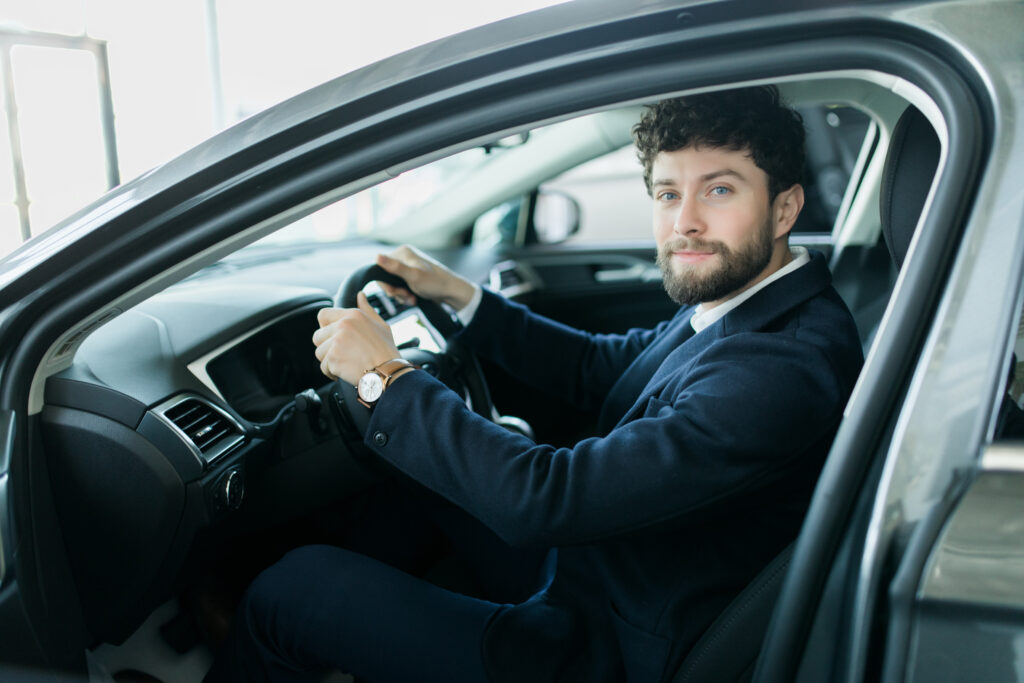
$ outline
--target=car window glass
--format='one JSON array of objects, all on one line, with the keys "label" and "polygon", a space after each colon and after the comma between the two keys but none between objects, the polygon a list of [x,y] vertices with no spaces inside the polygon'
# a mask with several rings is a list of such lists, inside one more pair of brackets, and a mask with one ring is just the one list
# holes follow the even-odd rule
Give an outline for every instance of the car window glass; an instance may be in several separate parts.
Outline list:
[{"label": "car window glass", "polygon": [[805,205],[793,230],[794,233],[817,233],[822,234],[831,232],[845,195],[870,123],[870,117],[858,109],[847,106],[820,105],[799,108],[806,129]]},{"label": "car window glass", "polygon": [[[628,136],[634,111],[629,118],[612,123],[620,133],[613,136],[622,146],[567,169],[534,187],[534,191],[512,196],[460,226],[473,243],[491,246],[530,243],[538,240],[581,244],[621,241],[650,240],[650,202],[642,178],[642,170]],[[558,148],[549,144],[564,136],[556,124],[523,135],[468,149],[410,171],[327,206],[262,239],[250,248],[286,246],[370,238],[385,239],[390,226],[433,220],[440,215],[439,204],[455,207],[475,201],[461,189],[472,184],[471,178],[490,178],[488,188],[499,195],[501,182],[519,183],[530,171],[526,164],[506,164],[487,169],[505,155],[538,149],[534,170],[557,165]],[[854,108],[823,105],[801,109],[807,129],[808,161],[805,207],[793,232],[830,234],[869,122],[868,117]],[[578,222],[555,221],[554,230],[536,230],[538,197],[557,195],[567,199],[558,206],[578,208]],[[458,211],[448,210],[454,218],[445,223],[450,229],[459,230]],[[415,235],[405,235],[402,240],[416,243]],[[580,150],[568,149],[566,155],[578,154]],[[544,155],[545,145],[556,151]],[[586,125],[586,116],[577,121]]]},{"label": "car window glass", "polygon": [[642,240],[651,238],[651,202],[642,179],[642,169],[633,147],[630,145],[582,164],[541,185],[541,191],[557,191],[572,197],[580,206],[580,230],[565,241],[572,243],[599,242],[613,240]]},{"label": "car window glass", "polygon": [[1018,322],[1014,342],[1011,348],[1008,373],[1005,378],[1004,391],[1000,391],[1000,400],[994,436],[996,440],[1005,439],[1024,439],[1024,390],[1024,314]]},{"label": "car window glass", "polygon": [[401,221],[489,162],[502,149],[496,146],[489,150],[480,147],[472,148],[406,172],[320,209],[255,243],[251,248],[341,241],[346,239],[376,237],[383,228]]},{"label": "car window glass", "polygon": [[[580,209],[580,229],[565,239],[567,243],[579,244],[650,239],[650,200],[642,179],[642,169],[632,145],[626,146],[578,165],[541,184],[539,192],[559,192],[575,200]],[[817,105],[800,108],[807,133],[807,165],[805,173],[805,205],[793,233],[830,235],[871,120],[860,110],[848,106]],[[526,197],[511,200],[483,214],[474,226],[472,242],[494,245],[522,243],[523,236],[530,233],[523,224],[526,217],[520,210]]]}]

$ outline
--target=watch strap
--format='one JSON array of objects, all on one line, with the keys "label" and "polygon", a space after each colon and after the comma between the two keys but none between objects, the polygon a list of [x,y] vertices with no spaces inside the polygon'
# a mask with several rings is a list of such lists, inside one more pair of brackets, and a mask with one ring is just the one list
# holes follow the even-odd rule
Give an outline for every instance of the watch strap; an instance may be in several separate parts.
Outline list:
[{"label": "watch strap", "polygon": [[386,389],[389,383],[397,373],[406,368],[414,368],[415,366],[409,361],[402,358],[396,358],[384,362],[374,367],[371,371],[381,375],[384,382],[384,388]]}]

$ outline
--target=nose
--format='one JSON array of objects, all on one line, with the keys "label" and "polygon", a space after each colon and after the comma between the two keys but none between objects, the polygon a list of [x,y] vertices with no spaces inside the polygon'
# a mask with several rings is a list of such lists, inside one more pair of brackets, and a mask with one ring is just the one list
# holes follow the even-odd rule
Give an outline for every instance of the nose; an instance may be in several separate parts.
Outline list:
[{"label": "nose", "polygon": [[693,236],[704,232],[705,226],[703,215],[700,204],[696,199],[691,196],[685,197],[679,201],[674,223],[673,228],[674,233],[681,236]]}]

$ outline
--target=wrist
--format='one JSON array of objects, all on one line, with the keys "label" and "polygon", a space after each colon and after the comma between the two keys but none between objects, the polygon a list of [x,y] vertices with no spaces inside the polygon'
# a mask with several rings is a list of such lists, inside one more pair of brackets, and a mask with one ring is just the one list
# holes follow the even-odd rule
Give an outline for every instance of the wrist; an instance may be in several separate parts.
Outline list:
[{"label": "wrist", "polygon": [[443,299],[444,302],[456,310],[460,310],[464,308],[471,302],[475,295],[476,290],[476,286],[467,280],[456,276],[448,294]]}]

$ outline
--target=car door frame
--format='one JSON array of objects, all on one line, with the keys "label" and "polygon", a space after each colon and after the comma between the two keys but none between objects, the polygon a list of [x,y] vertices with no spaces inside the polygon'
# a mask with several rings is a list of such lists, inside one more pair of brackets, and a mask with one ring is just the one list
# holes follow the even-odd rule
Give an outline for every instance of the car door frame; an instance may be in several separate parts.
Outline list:
[{"label": "car door frame", "polygon": [[[713,4],[655,9],[638,15],[590,22],[567,34],[548,36],[539,30],[519,45],[472,53],[433,72],[414,65],[418,53],[410,53],[380,85],[369,84],[380,73],[364,72],[306,97],[339,96],[339,104],[302,111],[302,100],[292,106],[297,122],[251,144],[243,141],[260,126],[257,120],[220,139],[233,152],[156,190],[129,203],[98,228],[84,231],[39,269],[20,280],[21,298],[1,313],[8,325],[0,336],[0,414],[6,415],[7,508],[2,542],[6,560],[0,602],[4,630],[23,629],[34,636],[34,648],[27,656],[3,646],[1,654],[44,665],[81,664],[74,652],[88,644],[86,637],[65,637],[57,622],[75,625],[76,598],[68,586],[58,529],[45,524],[52,506],[38,444],[34,442],[42,363],[77,324],[134,301],[160,284],[178,278],[282,224],[281,216],[342,187],[355,188],[420,163],[438,150],[581,111],[679,90],[818,72],[855,71],[896,72],[933,97],[954,131],[971,130],[958,122],[980,116],[956,98],[974,102],[969,88],[941,83],[950,68],[922,54],[916,45],[933,39],[882,12],[822,11],[756,18]],[[934,273],[944,273],[959,233],[964,206],[951,194],[930,217],[929,235],[903,285],[909,296],[897,303],[907,335],[886,334],[879,362],[869,369],[832,454],[853,470],[861,464],[855,454],[875,451],[915,358],[935,304]],[[943,177],[944,186],[972,187],[978,166],[973,139],[954,133],[948,150],[957,170]],[[815,586],[832,550],[820,551],[809,540],[798,547],[793,566]],[[787,611],[799,633],[821,590],[814,590]],[[802,649],[789,638],[773,636],[776,651],[795,657]],[[853,472],[828,472],[827,486],[861,479]],[[806,538],[827,536],[815,519]],[[844,517],[843,505],[827,508],[827,518]],[[456,38],[445,49],[465,48]],[[351,84],[356,95],[337,95]],[[124,265],[112,274],[109,263]],[[482,32],[474,40],[498,34]],[[562,9],[547,16],[564,17]]]}]

